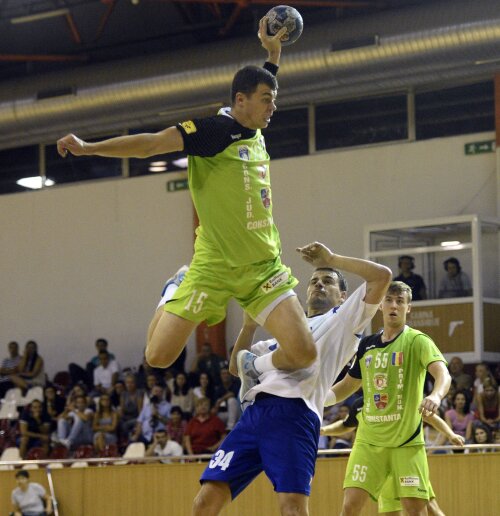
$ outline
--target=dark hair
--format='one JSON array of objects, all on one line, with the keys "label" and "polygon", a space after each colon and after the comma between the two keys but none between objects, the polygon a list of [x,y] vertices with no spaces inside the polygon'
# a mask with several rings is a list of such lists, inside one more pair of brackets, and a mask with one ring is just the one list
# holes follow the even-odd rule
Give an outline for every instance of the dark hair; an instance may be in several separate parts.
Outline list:
[{"label": "dark hair", "polygon": [[413,270],[415,267],[415,260],[413,256],[409,255],[402,255],[398,257],[398,267],[401,267],[401,264],[402,260],[407,259],[411,261],[410,269]]},{"label": "dark hair", "polygon": [[29,474],[27,470],[20,470],[16,472],[15,477],[15,478],[24,477],[28,479],[29,479]]},{"label": "dark hair", "polygon": [[34,345],[34,351],[33,355],[29,357],[28,361],[26,362],[24,371],[30,371],[30,372],[34,369],[38,356],[39,356],[37,351],[38,347],[37,343],[33,340],[28,340],[25,345],[25,349],[30,345]]},{"label": "dark hair", "polygon": [[489,426],[488,426],[483,423],[479,422],[474,425],[472,439],[474,444],[479,444],[476,440],[475,433],[477,429],[481,429],[486,432],[487,438],[486,443],[492,443],[493,439],[492,432]]},{"label": "dark hair", "polygon": [[454,408],[456,408],[455,406],[456,398],[458,395],[462,395],[465,397],[464,414],[468,414],[470,411],[470,399],[468,393],[464,390],[457,390],[454,395],[452,399],[452,403]]},{"label": "dark hair", "polygon": [[177,413],[183,416],[183,412],[180,406],[179,406],[176,405],[172,407],[170,411],[170,416],[173,413]]},{"label": "dark hair", "polygon": [[103,349],[98,352],[98,356],[103,355],[104,355],[109,358],[109,352],[107,350]]},{"label": "dark hair", "polygon": [[444,270],[447,271],[448,264],[451,263],[455,265],[456,265],[458,273],[459,272],[461,272],[461,267],[460,263],[458,259],[454,257],[451,257],[446,260],[443,263]]},{"label": "dark hair", "polygon": [[335,273],[337,277],[340,290],[344,292],[347,292],[348,288],[348,284],[346,279],[342,273],[338,270],[333,268],[327,267],[319,267],[314,270],[317,271],[329,271]]},{"label": "dark hair", "polygon": [[[173,394],[176,395],[187,395],[190,389],[187,376],[184,372],[181,371],[176,374],[174,381],[173,388]],[[177,384],[177,377],[180,375],[184,376],[185,380],[185,384],[181,387]]]},{"label": "dark hair", "polygon": [[278,85],[276,77],[267,70],[257,66],[247,66],[239,70],[234,76],[231,87],[231,104],[233,105],[235,101],[237,93],[242,93],[248,96],[255,92],[259,84],[264,84],[268,86],[273,90],[278,90]]}]

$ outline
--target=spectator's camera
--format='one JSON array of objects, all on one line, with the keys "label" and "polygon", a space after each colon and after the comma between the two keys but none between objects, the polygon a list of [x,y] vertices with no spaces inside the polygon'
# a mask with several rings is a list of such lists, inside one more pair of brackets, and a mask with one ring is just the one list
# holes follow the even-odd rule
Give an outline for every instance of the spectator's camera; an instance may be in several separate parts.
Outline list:
[{"label": "spectator's camera", "polygon": [[150,397],[150,402],[154,404],[156,404],[160,402],[160,400],[158,396],[156,395],[154,395]]}]

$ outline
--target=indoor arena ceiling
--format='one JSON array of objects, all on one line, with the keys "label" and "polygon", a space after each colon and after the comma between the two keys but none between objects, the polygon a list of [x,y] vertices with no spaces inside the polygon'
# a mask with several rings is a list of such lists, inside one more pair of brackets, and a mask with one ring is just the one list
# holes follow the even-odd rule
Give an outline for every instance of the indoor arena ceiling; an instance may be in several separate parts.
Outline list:
[{"label": "indoor arena ceiling", "polygon": [[[230,41],[256,32],[258,21],[270,7],[279,3],[275,0],[0,0],[0,80],[31,75],[48,71],[72,68],[79,65],[108,62],[118,59],[191,47],[198,47],[214,41]],[[370,14],[411,5],[429,3],[429,0],[300,0],[289,3],[301,11],[307,27],[329,20],[337,21],[351,17]]]}]

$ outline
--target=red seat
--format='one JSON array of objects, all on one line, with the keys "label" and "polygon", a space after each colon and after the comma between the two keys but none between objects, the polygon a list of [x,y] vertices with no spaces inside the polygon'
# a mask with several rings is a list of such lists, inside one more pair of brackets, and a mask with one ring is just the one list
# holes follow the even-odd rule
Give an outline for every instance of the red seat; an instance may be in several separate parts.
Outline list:
[{"label": "red seat", "polygon": [[39,447],[33,447],[28,450],[25,460],[43,460],[47,458],[47,455],[43,448]]},{"label": "red seat", "polygon": [[69,450],[64,446],[57,446],[51,450],[50,455],[49,454],[50,459],[55,459],[57,460],[64,459],[68,458],[69,454]]},{"label": "red seat", "polygon": [[117,444],[107,444],[104,449],[100,454],[100,457],[104,458],[107,457],[117,457],[121,456],[119,453]]},{"label": "red seat", "polygon": [[95,453],[93,445],[82,445],[78,446],[74,453],[74,458],[76,459],[80,459],[91,458],[95,456]]}]

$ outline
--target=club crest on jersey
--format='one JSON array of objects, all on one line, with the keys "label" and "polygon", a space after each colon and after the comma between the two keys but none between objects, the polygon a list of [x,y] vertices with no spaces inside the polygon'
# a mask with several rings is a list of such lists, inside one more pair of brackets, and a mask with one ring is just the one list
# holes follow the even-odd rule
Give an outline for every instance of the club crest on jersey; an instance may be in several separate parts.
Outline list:
[{"label": "club crest on jersey", "polygon": [[394,366],[399,366],[403,364],[403,352],[393,352],[391,356],[391,364]]},{"label": "club crest on jersey", "polygon": [[380,410],[384,409],[387,406],[388,402],[388,394],[384,393],[378,393],[373,396],[376,407]]},{"label": "club crest on jersey", "polygon": [[239,155],[241,159],[249,161],[249,150],[247,146],[239,146],[238,149]]},{"label": "club crest on jersey", "polygon": [[270,189],[268,188],[265,188],[261,189],[261,199],[264,207],[267,209],[270,207],[271,203],[270,193]]},{"label": "club crest on jersey", "polygon": [[266,165],[261,165],[257,167],[258,172],[261,179],[265,179],[267,174],[267,169]]},{"label": "club crest on jersey", "polygon": [[261,286],[261,290],[265,293],[267,293],[271,291],[275,288],[284,283],[288,281],[289,275],[287,271],[284,271],[279,273],[272,277],[268,280]]},{"label": "club crest on jersey", "polygon": [[367,369],[370,365],[372,361],[373,356],[371,355],[369,355],[365,357],[365,366]]},{"label": "club crest on jersey", "polygon": [[374,386],[377,390],[381,390],[386,388],[388,383],[387,379],[387,375],[383,373],[378,373],[374,375],[373,380]]}]

